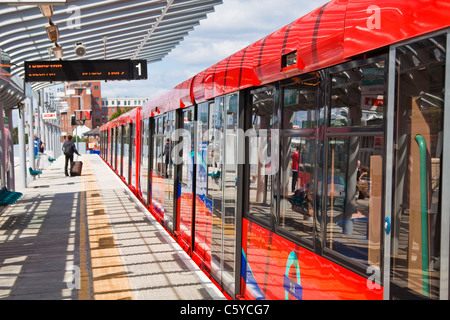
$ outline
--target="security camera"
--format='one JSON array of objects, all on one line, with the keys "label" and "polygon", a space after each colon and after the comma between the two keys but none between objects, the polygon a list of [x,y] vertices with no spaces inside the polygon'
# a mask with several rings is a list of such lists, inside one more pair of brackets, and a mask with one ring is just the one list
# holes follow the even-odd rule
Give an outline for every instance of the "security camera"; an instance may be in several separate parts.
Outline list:
[{"label": "security camera", "polygon": [[84,57],[86,54],[86,46],[81,42],[79,42],[75,44],[75,51],[76,55],[80,57]]}]

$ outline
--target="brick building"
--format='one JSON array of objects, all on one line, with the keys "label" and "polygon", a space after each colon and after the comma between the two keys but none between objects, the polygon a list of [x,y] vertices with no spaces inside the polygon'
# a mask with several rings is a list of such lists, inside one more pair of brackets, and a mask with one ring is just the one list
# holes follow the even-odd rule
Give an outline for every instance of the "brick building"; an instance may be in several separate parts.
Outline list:
[{"label": "brick building", "polygon": [[71,82],[65,84],[63,88],[59,89],[58,95],[67,103],[66,108],[62,110],[61,115],[62,132],[66,133],[66,135],[73,135],[76,126],[72,125],[72,121],[71,117],[75,115],[75,110],[91,110],[91,120],[87,120],[84,125],[87,128],[92,129],[102,125],[104,122],[104,115],[102,114],[101,82]]},{"label": "brick building", "polygon": [[63,88],[58,89],[58,94],[65,102],[61,114],[61,122],[63,135],[74,135],[76,127],[71,124],[71,117],[75,115],[75,110],[91,110],[91,119],[84,123],[85,128],[79,132],[89,129],[94,129],[108,122],[110,118],[118,109],[133,108],[143,105],[149,98],[134,98],[130,97],[120,98],[102,98],[101,93],[101,82],[73,82],[65,84]]}]

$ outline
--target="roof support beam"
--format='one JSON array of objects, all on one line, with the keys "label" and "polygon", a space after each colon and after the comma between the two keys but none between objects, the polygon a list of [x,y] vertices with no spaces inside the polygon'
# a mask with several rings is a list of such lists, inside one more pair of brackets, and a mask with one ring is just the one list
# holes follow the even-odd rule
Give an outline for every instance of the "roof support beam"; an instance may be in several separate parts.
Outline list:
[{"label": "roof support beam", "polygon": [[161,14],[158,18],[155,24],[154,23],[151,29],[146,36],[143,41],[140,45],[135,53],[132,58],[132,59],[136,59],[138,56],[140,52],[152,35],[163,19],[170,7],[174,1],[175,0],[167,0],[167,6],[163,9]]}]

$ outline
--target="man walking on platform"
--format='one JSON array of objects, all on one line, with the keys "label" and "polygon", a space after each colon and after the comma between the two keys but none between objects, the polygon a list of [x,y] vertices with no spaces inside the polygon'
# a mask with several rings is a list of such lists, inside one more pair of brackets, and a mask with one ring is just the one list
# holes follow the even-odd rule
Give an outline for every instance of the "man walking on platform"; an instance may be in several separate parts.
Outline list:
[{"label": "man walking on platform", "polygon": [[69,177],[68,168],[68,164],[70,160],[70,167],[72,170],[73,166],[73,157],[75,152],[79,157],[80,155],[77,150],[75,144],[72,140],[72,136],[70,135],[69,135],[63,145],[62,149],[64,153],[65,157],[65,175]]}]

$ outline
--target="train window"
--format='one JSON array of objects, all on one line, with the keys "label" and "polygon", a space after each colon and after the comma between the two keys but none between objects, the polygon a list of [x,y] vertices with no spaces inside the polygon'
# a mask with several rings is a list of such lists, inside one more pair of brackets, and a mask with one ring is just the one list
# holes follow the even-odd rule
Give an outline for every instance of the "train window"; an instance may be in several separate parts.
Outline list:
[{"label": "train window", "polygon": [[381,126],[383,123],[384,105],[385,89],[385,63],[383,59],[378,62],[354,68],[347,69],[331,75],[332,82],[331,105],[329,119],[329,127],[366,126]]},{"label": "train window", "polygon": [[401,287],[400,293],[410,298],[421,297],[438,299],[440,291],[441,227],[441,192],[442,154],[445,147],[443,142],[444,120],[445,77],[446,63],[446,36],[437,36],[402,46],[396,49],[396,89],[395,126],[397,134],[395,142],[396,152],[394,165],[395,175],[392,238],[392,275],[393,289]]},{"label": "train window", "polygon": [[328,156],[327,177],[323,178],[319,171],[319,189],[322,183],[327,183],[326,206],[327,223],[326,236],[326,247],[345,256],[352,261],[362,265],[380,267],[381,208],[382,183],[383,171],[383,140],[381,136],[349,136],[345,137],[333,137],[328,139]]},{"label": "train window", "polygon": [[179,154],[182,160],[181,166],[181,170],[179,174],[179,180],[181,184],[187,185],[189,184],[189,180],[192,176],[192,164],[191,151],[193,150],[194,132],[194,113],[193,108],[189,108],[191,109],[183,110],[182,115],[183,122],[182,127],[186,134],[183,134],[181,138],[184,139],[179,143],[183,143],[183,147]]},{"label": "train window", "polygon": [[114,170],[116,169],[116,141],[117,137],[116,128],[111,128],[111,164]]},{"label": "train window", "polygon": [[251,125],[250,129],[254,130],[256,136],[249,136],[248,145],[249,169],[249,190],[247,215],[270,224],[272,215],[274,202],[273,201],[273,176],[269,169],[271,163],[263,163],[261,157],[260,151],[262,150],[269,154],[271,149],[271,130],[274,124],[274,114],[275,104],[274,95],[275,89],[271,86],[256,90],[251,93],[252,102],[251,111]]},{"label": "train window", "polygon": [[118,126],[117,129],[117,165],[116,169],[120,177],[122,175],[122,171],[123,157],[122,159],[123,151],[123,133],[122,126]]},{"label": "train window", "polygon": [[163,142],[164,142],[162,155],[163,159],[164,166],[163,170],[165,179],[164,180],[164,210],[165,224],[169,230],[174,230],[173,222],[174,218],[175,204],[175,192],[176,188],[173,186],[175,185],[174,178],[174,163],[173,154],[174,144],[172,140],[172,135],[175,129],[175,119],[176,111],[171,111],[165,115]]},{"label": "train window", "polygon": [[314,180],[315,164],[315,137],[285,137],[282,139],[281,188],[281,194],[279,223],[279,227],[305,240],[312,242],[313,236],[313,231],[315,188]]},{"label": "train window", "polygon": [[316,119],[317,88],[319,84],[318,78],[313,78],[301,82],[295,85],[286,87],[283,88],[283,129],[309,129],[314,128]]},{"label": "train window", "polygon": [[122,131],[123,129],[123,166],[122,175],[125,180],[125,181],[128,185],[129,181],[129,171],[130,157],[129,159],[130,151],[130,124],[126,124],[128,125],[123,126]]},{"label": "train window", "polygon": [[173,165],[174,167],[173,154],[173,150],[174,144],[172,140],[172,135],[175,129],[175,111],[168,113],[165,119],[164,140],[163,161],[165,165],[165,169],[164,170],[166,178],[173,179],[174,172]]},{"label": "train window", "polygon": [[146,204],[148,204],[149,179],[149,153],[150,140],[149,119],[143,119],[141,127],[142,127],[141,138],[141,147],[140,174],[140,179],[139,179],[142,196]]},{"label": "train window", "polygon": [[222,108],[218,107],[216,103],[211,103],[209,106],[209,123],[208,138],[207,161],[207,192],[209,200],[219,197],[220,191],[222,188],[222,161],[223,139],[222,129],[223,127],[223,112]]}]

